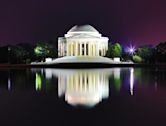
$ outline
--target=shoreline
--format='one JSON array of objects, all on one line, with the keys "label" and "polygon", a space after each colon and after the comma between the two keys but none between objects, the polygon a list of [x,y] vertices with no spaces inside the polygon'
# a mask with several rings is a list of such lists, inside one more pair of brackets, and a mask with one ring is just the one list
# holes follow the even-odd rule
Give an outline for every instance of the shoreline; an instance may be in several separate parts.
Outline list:
[{"label": "shoreline", "polygon": [[148,68],[153,67],[153,68],[156,67],[166,67],[166,64],[165,63],[163,64],[164,63],[160,64],[111,64],[95,63],[62,63],[60,64],[45,64],[43,65],[39,64],[35,65],[29,64],[0,64],[0,69],[6,68],[10,68],[14,69],[17,68],[15,69],[22,68],[63,68],[61,69],[66,68],[66,69],[70,68],[78,68],[76,69],[83,68],[107,68],[122,67],[150,67]]}]

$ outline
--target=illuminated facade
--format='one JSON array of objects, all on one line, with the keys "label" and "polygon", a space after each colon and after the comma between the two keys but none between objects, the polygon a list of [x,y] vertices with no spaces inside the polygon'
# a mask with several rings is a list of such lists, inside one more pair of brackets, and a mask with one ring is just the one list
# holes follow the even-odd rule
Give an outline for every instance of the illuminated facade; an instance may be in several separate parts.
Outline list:
[{"label": "illuminated facade", "polygon": [[[103,99],[107,99],[111,93],[109,93],[109,89],[110,79],[114,79],[110,81],[113,85],[114,83],[114,87],[118,93],[121,89],[122,87],[122,83],[121,70],[123,74],[124,73],[127,72],[125,75],[129,75],[129,80],[126,87],[129,87],[130,94],[134,96],[134,68],[124,68],[100,69],[52,69],[48,68],[40,71],[36,71],[35,86],[36,91],[40,91],[44,89],[45,88],[50,87],[49,83],[50,83],[52,78],[56,77],[58,80],[58,92],[57,92],[59,97],[64,97],[66,102],[71,105],[74,106],[80,105],[83,106],[92,107],[96,105],[102,101]],[[44,83],[48,80],[50,81],[45,86]],[[126,74],[129,72],[130,72],[130,74]],[[8,85],[11,83],[10,81]],[[51,83],[51,85],[55,85],[53,84]],[[46,80],[43,80],[45,78]]]},{"label": "illuminated facade", "polygon": [[70,104],[71,105],[78,105],[93,106],[102,101],[103,98],[108,98],[109,94],[109,75],[108,71],[98,70],[94,70],[93,72],[90,70],[80,70],[76,71],[71,71],[71,73],[69,73],[70,71],[65,75],[63,71],[58,71],[58,94],[59,96],[63,96],[64,94],[66,102]]},{"label": "illuminated facade", "polygon": [[59,57],[70,56],[105,56],[108,49],[108,37],[102,37],[102,35],[93,27],[89,25],[85,25],[81,26],[75,26],[68,31],[67,34],[64,35],[64,37],[59,37],[58,40],[58,55]]}]

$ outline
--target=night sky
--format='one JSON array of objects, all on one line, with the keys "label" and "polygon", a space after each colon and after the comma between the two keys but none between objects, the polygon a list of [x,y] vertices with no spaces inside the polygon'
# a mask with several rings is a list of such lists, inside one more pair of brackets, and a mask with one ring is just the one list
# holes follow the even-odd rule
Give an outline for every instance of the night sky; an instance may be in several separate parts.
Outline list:
[{"label": "night sky", "polygon": [[125,45],[133,44],[137,46],[149,44],[155,45],[162,41],[166,41],[166,0],[81,0],[18,0],[0,0],[0,45],[12,44],[21,43],[27,43],[25,42],[33,43],[37,41],[45,41],[55,39],[56,41],[58,36],[62,36],[74,25],[89,24],[95,27],[100,32],[104,35],[109,37],[111,41],[115,42],[119,42]]}]

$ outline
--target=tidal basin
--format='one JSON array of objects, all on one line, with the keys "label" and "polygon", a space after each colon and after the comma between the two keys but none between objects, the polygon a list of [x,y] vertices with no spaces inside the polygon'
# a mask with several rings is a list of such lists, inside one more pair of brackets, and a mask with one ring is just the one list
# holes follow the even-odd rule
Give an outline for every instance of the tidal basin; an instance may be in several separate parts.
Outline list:
[{"label": "tidal basin", "polygon": [[0,80],[0,116],[1,120],[0,124],[15,125],[21,124],[22,125],[94,125],[128,125],[165,125],[166,103],[166,86],[165,84],[166,80],[165,76],[166,72],[166,68],[139,68],[127,67],[125,68],[93,69],[60,69],[48,68],[18,69],[1,69],[0,72],[1,77]]}]

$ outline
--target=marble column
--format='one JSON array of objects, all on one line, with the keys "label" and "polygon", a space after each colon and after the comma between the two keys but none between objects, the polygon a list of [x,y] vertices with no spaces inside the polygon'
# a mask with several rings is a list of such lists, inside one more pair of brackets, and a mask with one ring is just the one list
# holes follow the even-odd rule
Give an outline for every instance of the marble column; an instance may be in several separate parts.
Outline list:
[{"label": "marble column", "polygon": [[92,44],[92,56],[94,56],[94,44]]},{"label": "marble column", "polygon": [[73,43],[73,56],[75,56],[76,52],[75,47],[76,49],[74,41]]},{"label": "marble column", "polygon": [[69,53],[68,53],[70,57],[71,55],[71,48],[70,43],[68,44],[69,50],[68,49]]},{"label": "marble column", "polygon": [[62,43],[62,50],[61,48],[62,52],[62,56],[64,56],[64,43]]},{"label": "marble column", "polygon": [[88,43],[88,56],[91,56],[91,43]]},{"label": "marble column", "polygon": [[97,46],[95,42],[95,56],[97,56]]},{"label": "marble column", "polygon": [[59,47],[60,49],[59,53],[60,51],[60,56],[62,56],[62,47],[60,46],[62,46],[61,42]]},{"label": "marble column", "polygon": [[80,56],[82,56],[82,43],[80,41]]},{"label": "marble column", "polygon": [[72,43],[70,43],[70,56],[72,56]]},{"label": "marble column", "polygon": [[86,42],[84,42],[84,55],[86,56],[87,55],[86,52]]},{"label": "marble column", "polygon": [[78,56],[78,44],[79,43],[75,42],[75,56]]},{"label": "marble column", "polygon": [[102,56],[104,56],[104,48],[102,46]]},{"label": "marble column", "polygon": [[96,42],[96,56],[99,56],[99,44],[100,43]]},{"label": "marble column", "polygon": [[69,56],[69,43],[67,43],[67,56]]},{"label": "marble column", "polygon": [[96,46],[97,45],[93,44],[93,56],[96,56]]},{"label": "marble column", "polygon": [[105,50],[103,46],[103,57],[105,54]]},{"label": "marble column", "polygon": [[72,42],[70,46],[71,48],[71,53],[70,51],[71,54],[69,55],[73,56],[73,44]]}]

